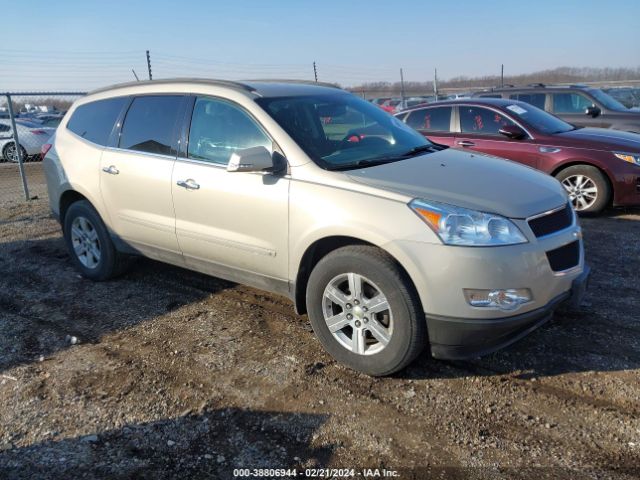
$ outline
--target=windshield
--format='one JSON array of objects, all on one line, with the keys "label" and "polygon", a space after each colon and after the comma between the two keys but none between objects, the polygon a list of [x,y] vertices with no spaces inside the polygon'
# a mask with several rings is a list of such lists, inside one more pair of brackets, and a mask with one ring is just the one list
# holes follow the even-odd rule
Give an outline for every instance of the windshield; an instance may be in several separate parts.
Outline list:
[{"label": "windshield", "polygon": [[426,150],[433,145],[420,134],[374,105],[353,95],[342,92],[307,96],[262,98],[255,99],[317,164],[326,169],[342,169],[355,168],[399,160]]},{"label": "windshield", "polygon": [[542,133],[547,134],[553,134],[567,132],[575,129],[574,126],[549,113],[530,104],[526,104],[522,102],[513,103],[505,107],[516,119],[521,121],[527,125],[532,127]]},{"label": "windshield", "polygon": [[626,111],[628,110],[625,106],[608,94],[599,89],[589,89],[589,93],[594,97],[606,108],[611,110],[620,111]]}]

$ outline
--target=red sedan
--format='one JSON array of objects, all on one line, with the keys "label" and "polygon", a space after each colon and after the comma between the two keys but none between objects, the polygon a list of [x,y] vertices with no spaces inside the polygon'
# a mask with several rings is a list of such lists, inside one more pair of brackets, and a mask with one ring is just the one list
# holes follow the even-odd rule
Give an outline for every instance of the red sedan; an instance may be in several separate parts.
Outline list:
[{"label": "red sedan", "polygon": [[397,117],[420,132],[433,142],[454,147],[472,150],[519,162],[553,175],[564,185],[576,209],[583,213],[598,213],[607,206],[640,205],[640,134],[607,129],[576,127],[530,104],[511,100],[482,98],[440,102],[401,112]]}]

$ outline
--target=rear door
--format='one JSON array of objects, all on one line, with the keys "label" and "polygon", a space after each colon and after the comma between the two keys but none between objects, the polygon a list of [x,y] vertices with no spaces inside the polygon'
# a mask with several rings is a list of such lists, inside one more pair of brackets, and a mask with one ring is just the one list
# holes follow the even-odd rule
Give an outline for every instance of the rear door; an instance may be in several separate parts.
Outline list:
[{"label": "rear door", "polygon": [[517,124],[513,120],[500,111],[485,107],[466,105],[459,105],[458,110],[460,132],[455,139],[455,147],[481,152],[515,161],[537,169],[540,154],[535,140],[529,137],[517,140],[509,138],[499,133],[499,129],[504,125]]},{"label": "rear door", "polygon": [[[190,127],[183,135],[187,146],[176,163],[171,184],[176,220],[176,233],[186,264],[198,270],[260,287],[255,274],[281,281],[278,285],[286,284],[288,268],[288,199],[289,179],[287,175],[262,172],[228,172],[226,168],[230,157],[235,151],[260,145],[273,152],[274,144],[259,123],[239,105],[220,98],[202,96],[192,100],[193,108],[189,118]],[[273,290],[273,284],[264,287]]]},{"label": "rear door", "polygon": [[404,118],[405,123],[413,128],[435,143],[450,146],[454,146],[455,136],[453,118],[452,114],[453,110],[453,106],[424,107],[422,108],[410,111],[408,115]]},{"label": "rear door", "polygon": [[175,219],[171,194],[171,177],[177,151],[178,120],[183,112],[186,97],[174,95],[136,96],[129,105],[120,131],[112,146],[104,150],[101,160],[100,182],[101,194],[109,215],[111,227],[119,237],[148,254],[147,247],[174,254],[180,254],[175,232]]}]

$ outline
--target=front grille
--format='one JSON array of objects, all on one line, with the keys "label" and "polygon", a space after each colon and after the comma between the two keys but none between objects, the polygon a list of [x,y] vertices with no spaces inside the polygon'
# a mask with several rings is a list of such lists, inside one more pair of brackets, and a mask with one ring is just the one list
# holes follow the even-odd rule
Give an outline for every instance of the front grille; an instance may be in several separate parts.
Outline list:
[{"label": "front grille", "polygon": [[564,208],[553,212],[530,220],[528,223],[533,232],[536,237],[542,237],[556,232],[562,230],[571,226],[573,222],[573,210],[571,204],[568,203]]},{"label": "front grille", "polygon": [[579,241],[575,241],[567,245],[546,252],[547,257],[552,270],[558,272],[570,269],[578,265],[580,260],[580,246]]}]

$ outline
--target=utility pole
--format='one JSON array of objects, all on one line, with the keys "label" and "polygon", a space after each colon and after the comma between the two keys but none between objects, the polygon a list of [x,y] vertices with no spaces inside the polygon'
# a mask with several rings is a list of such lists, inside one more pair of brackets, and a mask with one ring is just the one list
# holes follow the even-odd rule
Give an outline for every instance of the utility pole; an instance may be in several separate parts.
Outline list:
[{"label": "utility pole", "polygon": [[405,90],[404,85],[403,70],[404,69],[400,68],[400,72],[401,90],[402,108],[405,108]]},{"label": "utility pole", "polygon": [[316,63],[314,60],[313,65],[313,67],[315,82],[318,82],[318,78],[317,71]]},{"label": "utility pole", "polygon": [[151,59],[150,61],[150,51],[148,50],[146,50],[146,57],[147,61],[148,71],[149,80],[152,80]]},{"label": "utility pole", "polygon": [[437,68],[435,68],[434,71],[434,76],[433,87],[434,91],[435,101],[438,101],[438,95],[437,76]]},{"label": "utility pole", "polygon": [[504,64],[501,64],[501,87],[504,87]]}]

